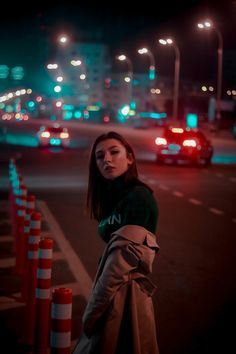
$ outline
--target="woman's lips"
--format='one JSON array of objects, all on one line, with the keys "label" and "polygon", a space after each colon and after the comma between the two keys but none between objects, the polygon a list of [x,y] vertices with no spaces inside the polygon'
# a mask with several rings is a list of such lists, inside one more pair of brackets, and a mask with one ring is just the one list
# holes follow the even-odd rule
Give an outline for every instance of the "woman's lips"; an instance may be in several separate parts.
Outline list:
[{"label": "woman's lips", "polygon": [[103,169],[107,172],[110,172],[114,170],[114,167],[110,166],[107,166]]}]

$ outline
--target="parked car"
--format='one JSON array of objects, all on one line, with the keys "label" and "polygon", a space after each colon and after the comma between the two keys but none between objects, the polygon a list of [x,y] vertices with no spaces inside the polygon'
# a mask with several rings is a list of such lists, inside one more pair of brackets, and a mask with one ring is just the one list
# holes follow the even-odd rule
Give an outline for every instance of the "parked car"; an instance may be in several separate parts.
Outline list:
[{"label": "parked car", "polygon": [[70,136],[68,129],[64,127],[57,123],[56,123],[52,125],[45,125],[41,126],[37,133],[37,137],[39,146],[56,146],[69,147],[70,143],[71,143]]},{"label": "parked car", "polygon": [[213,147],[210,140],[200,131],[197,129],[192,129],[187,127],[173,126],[163,127],[163,133],[156,137],[155,141],[156,147],[156,159],[157,163],[174,162],[185,162],[196,165],[209,165],[211,162],[213,154]]}]

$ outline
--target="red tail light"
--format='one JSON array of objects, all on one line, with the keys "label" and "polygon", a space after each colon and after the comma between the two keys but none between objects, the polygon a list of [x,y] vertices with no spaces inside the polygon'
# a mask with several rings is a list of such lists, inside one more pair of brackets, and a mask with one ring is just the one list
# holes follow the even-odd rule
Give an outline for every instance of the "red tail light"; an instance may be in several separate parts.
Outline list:
[{"label": "red tail light", "polygon": [[50,133],[47,131],[45,131],[41,133],[41,136],[44,138],[49,138],[50,137]]},{"label": "red tail light", "polygon": [[156,145],[167,145],[167,140],[166,139],[161,137],[157,137],[155,140]]},{"label": "red tail light", "polygon": [[184,145],[182,146],[189,147],[197,147],[197,142],[193,139],[187,139],[185,140],[184,140],[182,144]]}]

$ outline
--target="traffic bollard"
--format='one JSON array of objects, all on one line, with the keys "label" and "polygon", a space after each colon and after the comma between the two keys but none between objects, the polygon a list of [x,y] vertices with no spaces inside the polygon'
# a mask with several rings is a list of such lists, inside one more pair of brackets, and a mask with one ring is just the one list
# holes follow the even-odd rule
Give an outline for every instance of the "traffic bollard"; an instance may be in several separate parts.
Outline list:
[{"label": "traffic bollard", "polygon": [[48,349],[49,345],[49,325],[50,315],[51,293],[51,278],[52,264],[53,244],[53,240],[49,238],[42,238],[39,243],[39,256],[37,274],[36,302],[36,312],[35,335],[35,352],[42,354],[47,354]]},{"label": "traffic bollard", "polygon": [[51,318],[50,345],[51,353],[54,354],[71,354],[71,327],[72,305],[72,290],[68,288],[58,288],[53,291],[52,297]]}]

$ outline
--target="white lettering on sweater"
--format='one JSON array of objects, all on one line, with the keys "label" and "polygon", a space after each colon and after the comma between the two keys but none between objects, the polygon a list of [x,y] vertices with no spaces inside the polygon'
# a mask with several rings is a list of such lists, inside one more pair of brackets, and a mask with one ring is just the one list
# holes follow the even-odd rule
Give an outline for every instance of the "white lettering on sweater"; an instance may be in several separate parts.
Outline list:
[{"label": "white lettering on sweater", "polygon": [[99,225],[99,226],[103,226],[107,224],[112,225],[116,223],[119,224],[121,224],[121,214],[114,214],[110,215],[107,219],[101,221]]}]

